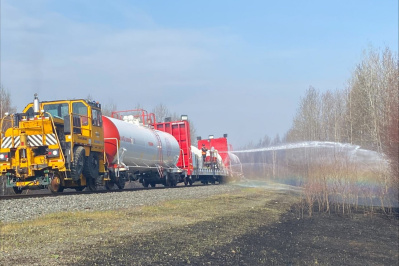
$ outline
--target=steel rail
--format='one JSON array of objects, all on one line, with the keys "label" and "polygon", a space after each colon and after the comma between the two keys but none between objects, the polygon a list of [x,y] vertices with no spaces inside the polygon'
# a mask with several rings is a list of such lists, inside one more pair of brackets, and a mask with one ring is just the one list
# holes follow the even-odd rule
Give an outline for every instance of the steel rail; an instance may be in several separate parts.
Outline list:
[{"label": "steel rail", "polygon": [[153,190],[162,189],[176,189],[190,187],[196,187],[205,186],[202,184],[194,184],[191,186],[187,186],[183,185],[172,187],[166,186],[162,187],[144,188],[146,187],[132,188],[123,189],[107,190],[105,189],[93,191],[71,191],[55,193],[47,192],[49,193],[28,194],[8,195],[4,195],[0,196],[0,201],[6,200],[21,199],[38,198],[51,197],[55,197],[75,195],[101,194],[110,193],[128,192],[139,191]]}]

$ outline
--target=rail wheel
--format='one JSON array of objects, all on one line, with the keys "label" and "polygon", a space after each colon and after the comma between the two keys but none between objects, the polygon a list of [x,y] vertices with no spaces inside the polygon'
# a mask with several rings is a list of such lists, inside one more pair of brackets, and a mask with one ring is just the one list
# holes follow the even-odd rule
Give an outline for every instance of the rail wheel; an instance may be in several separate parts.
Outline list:
[{"label": "rail wheel", "polygon": [[96,179],[90,178],[86,178],[87,186],[87,188],[91,191],[96,191],[97,189]]},{"label": "rail wheel", "polygon": [[191,175],[188,179],[189,186],[192,186],[193,182]]},{"label": "rail wheel", "polygon": [[82,190],[86,187],[82,186],[78,186],[80,187],[75,187],[75,189],[77,192],[84,191]]},{"label": "rail wheel", "polygon": [[23,190],[18,188],[19,187],[13,187],[14,193],[17,194],[21,194]]},{"label": "rail wheel", "polygon": [[156,187],[156,183],[155,182],[151,182],[153,183],[150,183],[151,187]]},{"label": "rail wheel", "polygon": [[178,181],[176,175],[172,174],[171,177],[171,181],[170,179],[171,186],[175,187],[176,186],[177,186]]},{"label": "rail wheel", "polygon": [[108,190],[112,190],[114,186],[115,183],[111,180],[112,181],[106,181],[105,184],[105,188]]},{"label": "rail wheel", "polygon": [[119,173],[119,176],[117,181],[116,184],[119,189],[123,189],[125,186],[125,181],[124,177],[122,173]]},{"label": "rail wheel", "polygon": [[84,174],[86,178],[97,179],[99,174],[99,163],[98,154],[94,152],[91,152],[84,162],[83,174]]},{"label": "rail wheel", "polygon": [[148,187],[149,186],[149,182],[145,179],[142,180],[142,184],[144,187]]},{"label": "rail wheel", "polygon": [[54,175],[51,179],[49,186],[49,190],[53,193],[55,193],[62,192],[64,189],[63,185],[62,187],[61,179],[58,174],[54,174]]},{"label": "rail wheel", "polygon": [[80,178],[81,174],[82,174],[85,163],[85,152],[83,147],[81,146],[76,146],[78,147],[74,147],[74,156],[73,161],[71,164],[71,177],[74,181],[78,181]]},{"label": "rail wheel", "polygon": [[184,184],[186,187],[189,183],[188,179],[190,179],[188,177],[184,177]]},{"label": "rail wheel", "polygon": [[167,173],[165,177],[165,186],[170,187],[174,186],[174,178],[173,174],[169,173]]}]

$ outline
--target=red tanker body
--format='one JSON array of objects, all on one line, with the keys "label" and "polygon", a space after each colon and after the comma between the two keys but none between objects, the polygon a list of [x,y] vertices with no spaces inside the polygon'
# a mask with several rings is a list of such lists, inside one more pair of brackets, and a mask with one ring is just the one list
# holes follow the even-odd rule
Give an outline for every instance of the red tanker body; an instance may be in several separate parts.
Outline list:
[{"label": "red tanker body", "polygon": [[[230,147],[227,141],[227,136],[225,133],[224,137],[220,138],[212,138],[204,140],[199,140],[198,143],[198,149],[202,149],[203,145],[207,150],[211,151],[212,149],[216,150],[221,157],[223,163],[226,168],[229,169],[230,167],[230,157],[229,153]],[[207,155],[206,160],[206,161],[210,161],[210,157],[208,156]]]},{"label": "red tanker body", "polygon": [[156,129],[170,134],[176,139],[178,143],[180,148],[180,152],[178,161],[176,165],[181,168],[186,170],[187,175],[191,175],[192,165],[191,160],[191,156],[190,149],[191,145],[190,128],[189,123],[186,119],[181,121],[180,121],[156,123],[155,126]]},{"label": "red tanker body", "polygon": [[222,149],[224,157],[218,154],[218,152],[208,153],[208,162],[203,162],[202,157],[197,148],[191,145],[191,135],[189,121],[187,120],[187,116],[182,116],[182,121],[173,121],[157,123],[153,126],[157,129],[169,133],[175,137],[179,144],[180,148],[180,153],[179,160],[177,164],[178,167],[183,170],[183,174],[181,174],[179,182],[183,182],[190,185],[197,180],[205,184],[209,182],[213,183],[217,182],[221,183],[228,174],[228,168],[222,163],[223,157],[229,162],[226,158],[228,157],[227,148],[227,139],[223,137],[220,143],[216,141],[217,147],[223,148]]}]

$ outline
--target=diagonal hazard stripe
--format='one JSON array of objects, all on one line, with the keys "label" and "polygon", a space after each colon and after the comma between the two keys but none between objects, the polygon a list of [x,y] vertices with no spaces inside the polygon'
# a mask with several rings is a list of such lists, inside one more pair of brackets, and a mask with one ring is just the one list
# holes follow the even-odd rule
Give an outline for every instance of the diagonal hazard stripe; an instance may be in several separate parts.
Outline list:
[{"label": "diagonal hazard stripe", "polygon": [[55,134],[46,134],[46,144],[48,145],[52,145],[57,144],[57,140],[56,139]]},{"label": "diagonal hazard stripe", "polygon": [[28,138],[28,142],[30,145],[31,146],[43,146],[42,137],[42,135],[29,135]]},{"label": "diagonal hazard stripe", "polygon": [[12,140],[11,138],[13,137],[3,137],[2,141],[1,148],[11,148],[12,146]]},{"label": "diagonal hazard stripe", "polygon": [[14,148],[16,148],[20,146],[20,136],[16,136],[14,139]]}]

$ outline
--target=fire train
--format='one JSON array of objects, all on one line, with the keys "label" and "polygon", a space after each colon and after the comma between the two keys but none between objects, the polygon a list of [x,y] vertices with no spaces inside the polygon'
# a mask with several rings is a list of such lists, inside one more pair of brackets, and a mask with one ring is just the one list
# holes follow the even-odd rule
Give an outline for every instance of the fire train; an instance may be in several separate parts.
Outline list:
[{"label": "fire train", "polygon": [[179,182],[189,186],[198,181],[204,184],[222,182],[231,174],[230,155],[231,146],[227,141],[227,134],[220,138],[210,137],[206,139],[197,138],[198,146],[192,146],[191,139],[190,124],[186,115],[182,115],[180,120],[172,122],[170,118],[162,122],[156,121],[155,115],[142,109],[112,112],[111,116],[102,116],[101,111],[101,104],[83,99],[73,100],[45,101],[40,102],[36,94],[33,102],[27,105],[22,113],[7,114],[1,120],[1,128],[8,128],[1,133],[0,146],[0,170],[7,187],[13,188],[15,193],[20,193],[26,189],[40,189],[49,188],[52,193],[62,192],[66,188],[73,188],[79,191],[84,189],[95,190],[99,184],[108,189],[118,188],[123,189],[127,181],[140,183],[145,187],[154,187],[158,184],[166,186],[176,186]]}]

